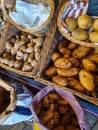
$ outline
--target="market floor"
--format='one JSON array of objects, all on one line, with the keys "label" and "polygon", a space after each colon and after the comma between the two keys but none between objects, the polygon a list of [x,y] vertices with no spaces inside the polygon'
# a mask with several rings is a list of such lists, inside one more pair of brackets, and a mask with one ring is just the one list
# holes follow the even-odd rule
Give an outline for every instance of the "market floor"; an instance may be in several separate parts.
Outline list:
[{"label": "market floor", "polygon": [[[14,125],[10,126],[0,126],[0,130],[32,130],[32,127],[30,123],[26,122],[20,122],[22,123],[18,123]],[[85,114],[90,125],[90,129],[88,130],[98,130],[98,117],[96,117],[93,115],[87,112],[85,112]]]}]

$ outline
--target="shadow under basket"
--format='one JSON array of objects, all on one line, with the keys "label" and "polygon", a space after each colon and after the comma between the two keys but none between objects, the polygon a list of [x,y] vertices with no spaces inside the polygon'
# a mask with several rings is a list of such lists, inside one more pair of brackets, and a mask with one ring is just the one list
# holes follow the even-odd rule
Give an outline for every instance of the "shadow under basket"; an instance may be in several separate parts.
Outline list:
[{"label": "shadow under basket", "polygon": [[[60,10],[59,13],[57,23],[59,30],[63,36],[71,41],[80,45],[86,46],[89,47],[98,47],[98,43],[92,43],[89,39],[85,40],[81,41],[83,40],[79,40],[73,37],[72,37],[71,33],[68,28],[64,21],[65,18],[68,17],[73,17],[77,19],[80,15],[86,13],[87,7],[87,2],[85,2],[77,0],[78,1],[73,0],[71,1],[69,0],[68,2],[64,3],[64,4]],[[93,29],[89,29],[89,33],[91,30]]]},{"label": "shadow under basket", "polygon": [[11,114],[15,109],[16,105],[16,96],[14,88],[7,82],[1,79],[0,80],[0,122],[1,126],[2,124]]},{"label": "shadow under basket", "polygon": [[[56,23],[54,23],[53,27],[52,25],[51,35],[52,33],[52,38],[50,38],[50,42],[46,43],[43,50],[42,51],[42,55],[39,65],[39,69],[37,73],[37,77],[36,75],[35,80],[44,84],[48,86],[51,86],[60,88],[64,90],[65,91],[71,92],[73,94],[79,97],[92,103],[98,106],[98,98],[96,98],[92,96],[90,96],[84,93],[78,91],[72,88],[65,86],[67,87],[65,87],[61,85],[59,85],[55,83],[51,80],[45,76],[44,72],[46,68],[47,69],[51,64],[51,56],[52,54],[57,48],[58,43],[62,40],[63,37],[56,27],[57,27]],[[94,49],[93,47],[92,49]]]},{"label": "shadow under basket", "polygon": [[10,0],[12,1],[8,0],[1,0],[2,9],[5,16],[10,23],[20,30],[25,32],[30,33],[36,36],[42,36],[46,34],[48,30],[51,23],[51,20],[54,14],[55,8],[54,1],[52,0],[24,0],[24,1],[32,4],[36,4],[43,3],[45,5],[50,7],[51,8],[49,17],[48,18],[40,27],[33,29],[32,30],[28,29],[25,28],[20,25],[19,25],[13,20],[11,18],[8,13],[6,9],[6,5],[8,5],[12,7],[12,11],[16,10],[15,9],[15,6],[16,0]]}]

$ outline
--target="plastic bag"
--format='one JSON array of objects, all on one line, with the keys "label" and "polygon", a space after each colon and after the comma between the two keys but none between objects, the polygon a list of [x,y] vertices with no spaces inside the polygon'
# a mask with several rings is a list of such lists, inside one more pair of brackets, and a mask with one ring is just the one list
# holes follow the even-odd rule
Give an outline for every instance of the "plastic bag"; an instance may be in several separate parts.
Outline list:
[{"label": "plastic bag", "polygon": [[3,123],[2,125],[11,125],[24,121],[29,121],[30,120],[31,122],[31,118],[33,121],[32,113],[29,112],[31,112],[30,107],[31,102],[33,97],[33,95],[24,85],[20,84],[14,84],[13,86],[15,89],[17,94],[17,98],[16,109],[15,110],[8,119],[4,122]]},{"label": "plastic bag", "polygon": [[35,105],[42,100],[42,98],[46,95],[51,91],[57,92],[62,98],[67,100],[71,106],[75,113],[77,117],[78,122],[81,130],[88,130],[88,122],[87,124],[85,116],[81,107],[75,98],[71,93],[67,92],[66,92],[63,90],[59,88],[47,87],[45,87],[45,88],[41,90],[38,94],[35,95],[33,99],[31,104],[31,108],[33,116],[34,121],[33,125],[33,129],[36,130],[48,130],[48,128],[44,127],[43,124],[40,123],[39,119],[36,114],[34,110],[35,109]]}]

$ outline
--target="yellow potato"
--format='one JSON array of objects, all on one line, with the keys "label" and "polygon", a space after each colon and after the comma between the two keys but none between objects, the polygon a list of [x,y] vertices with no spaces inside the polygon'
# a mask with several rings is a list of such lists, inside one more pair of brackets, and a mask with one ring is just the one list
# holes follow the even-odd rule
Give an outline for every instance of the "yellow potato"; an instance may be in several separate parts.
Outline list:
[{"label": "yellow potato", "polygon": [[52,61],[54,61],[61,56],[60,53],[56,52],[55,52],[51,54],[53,55],[51,57]]},{"label": "yellow potato", "polygon": [[59,94],[54,92],[49,92],[51,93],[48,93],[49,98],[53,100],[58,100],[60,98]]},{"label": "yellow potato", "polygon": [[72,64],[73,67],[79,67],[79,60],[74,57],[70,57],[69,60]]},{"label": "yellow potato", "polygon": [[74,67],[67,69],[57,69],[57,72],[59,76],[69,77],[77,75],[79,73],[79,69]]},{"label": "yellow potato", "polygon": [[77,46],[77,44],[72,42],[69,43],[67,48],[71,50],[75,49]]},{"label": "yellow potato", "polygon": [[98,54],[92,54],[94,55],[90,55],[88,58],[89,60],[94,61],[97,65],[98,63]]},{"label": "yellow potato", "polygon": [[55,75],[57,71],[56,72],[56,67],[54,66],[50,66],[52,67],[47,68],[44,73],[45,73],[46,76],[50,78]]},{"label": "yellow potato", "polygon": [[58,68],[62,68],[66,69],[71,67],[72,64],[71,63],[68,59],[63,58],[59,58],[54,61],[54,65]]},{"label": "yellow potato", "polygon": [[79,59],[80,59],[87,55],[88,53],[91,49],[91,48],[83,46],[78,46],[80,47],[76,48],[72,55],[74,56],[72,57],[75,57]]},{"label": "yellow potato", "polygon": [[94,76],[92,74],[85,70],[81,70],[79,73],[79,78],[80,82],[85,89],[90,92],[92,92],[93,91],[95,87],[94,80]]},{"label": "yellow potato", "polygon": [[83,91],[84,89],[84,88],[77,79],[73,78],[67,78],[69,82],[69,86],[73,87],[75,90],[79,91]]},{"label": "yellow potato", "polygon": [[60,41],[60,43],[58,45],[58,49],[61,54],[65,54],[63,53],[67,50],[66,49],[68,43],[67,40],[63,39],[65,40]]},{"label": "yellow potato", "polygon": [[96,66],[93,62],[88,59],[83,59],[82,61],[84,69],[90,72],[94,72],[96,70]]},{"label": "yellow potato", "polygon": [[52,81],[58,84],[63,86],[67,86],[68,84],[68,80],[67,82],[66,78],[59,76],[53,76],[52,79]]}]

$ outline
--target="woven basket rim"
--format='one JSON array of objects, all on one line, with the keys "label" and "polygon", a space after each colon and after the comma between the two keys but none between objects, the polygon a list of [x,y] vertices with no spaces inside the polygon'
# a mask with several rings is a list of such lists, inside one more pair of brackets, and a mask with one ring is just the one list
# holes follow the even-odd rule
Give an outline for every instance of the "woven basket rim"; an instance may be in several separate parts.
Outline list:
[{"label": "woven basket rim", "polygon": [[57,25],[59,30],[64,37],[73,42],[80,45],[90,47],[95,47],[93,48],[98,47],[98,45],[95,44],[95,43],[83,41],[78,40],[73,37],[69,35],[65,32],[63,30],[60,25],[61,23],[61,17],[64,11],[67,7],[70,2],[70,0],[64,4],[60,10],[58,16],[57,21]]},{"label": "woven basket rim", "polygon": [[45,85],[55,87],[63,89],[62,90],[70,92],[75,95],[79,97],[92,103],[97,106],[98,106],[98,98],[91,97],[79,92],[67,87],[62,87],[62,86],[52,82],[53,81],[49,81],[41,77],[38,77],[37,75],[36,80],[37,81],[44,84]]},{"label": "woven basket rim", "polygon": [[[16,96],[14,88],[7,82],[1,79],[0,80],[0,86],[2,86],[4,88],[8,91],[10,92],[10,103],[4,111],[0,114],[0,118],[1,118],[7,114],[8,113],[9,115],[9,112],[13,112],[16,106]],[[10,89],[7,90],[7,89],[8,87]],[[4,85],[6,86],[3,86]]]},{"label": "woven basket rim", "polygon": [[55,7],[53,0],[49,0],[49,5],[51,8],[50,15],[46,21],[39,27],[35,29],[32,30],[28,29],[25,28],[20,25],[18,25],[15,21],[14,23],[14,19],[13,21],[10,16],[7,14],[7,10],[5,8],[4,0],[1,0],[1,2],[2,10],[8,21],[12,24],[17,28],[22,31],[24,31],[28,33],[32,33],[37,32],[41,30],[46,27],[46,25],[50,22],[52,18],[54,13]]}]

